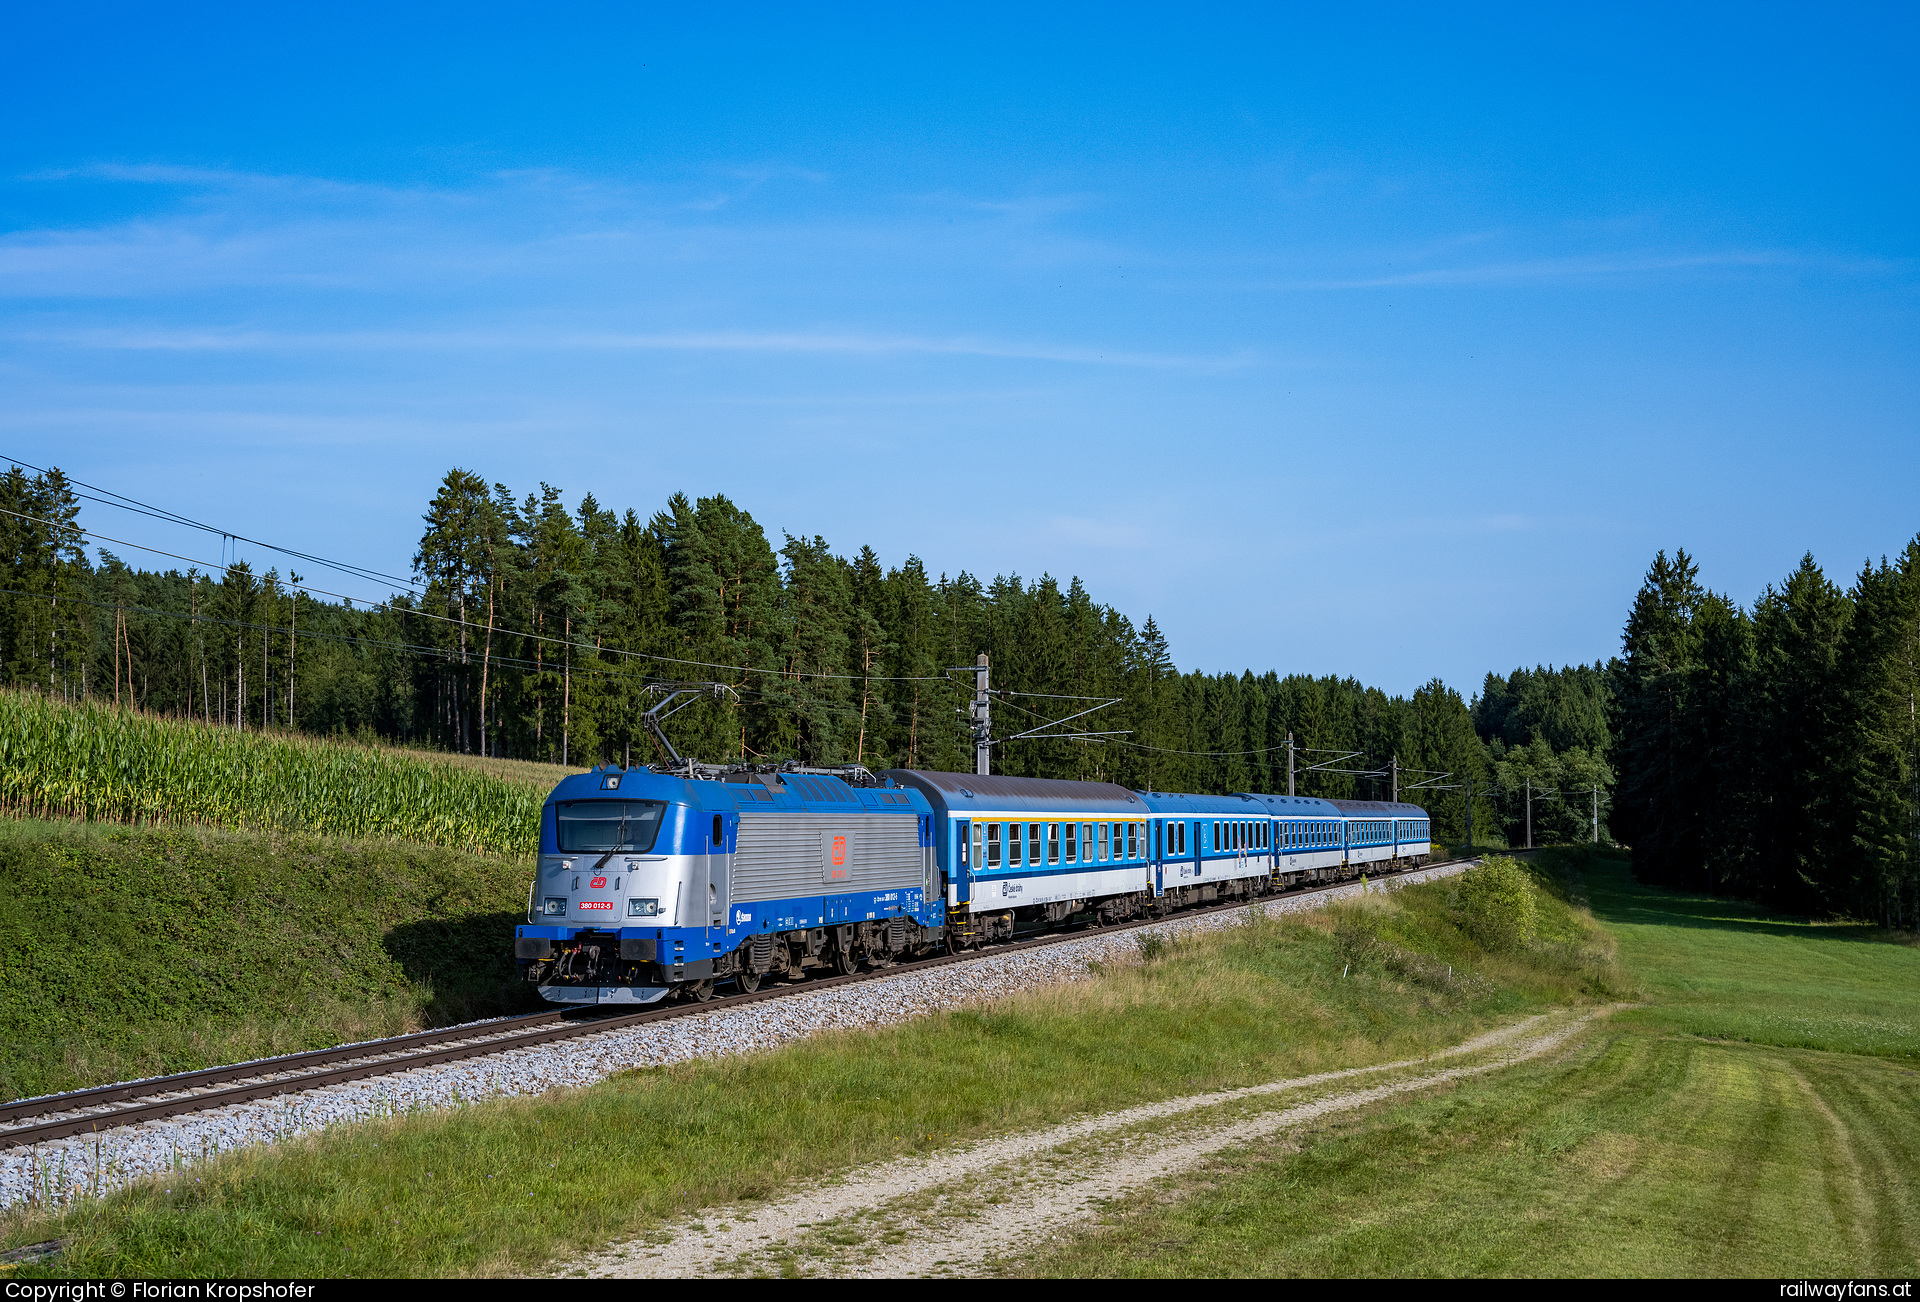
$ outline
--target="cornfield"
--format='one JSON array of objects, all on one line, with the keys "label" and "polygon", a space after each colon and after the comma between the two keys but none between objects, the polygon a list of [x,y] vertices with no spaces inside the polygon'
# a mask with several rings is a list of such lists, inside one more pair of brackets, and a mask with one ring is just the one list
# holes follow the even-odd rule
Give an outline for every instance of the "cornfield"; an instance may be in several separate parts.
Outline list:
[{"label": "cornfield", "polygon": [[134,713],[95,703],[68,704],[32,693],[0,690],[0,807],[19,815],[136,823],[194,823],[226,828],[267,828],[421,842],[474,852],[531,856],[536,850],[542,791],[456,765],[400,756],[360,745],[250,733]]}]

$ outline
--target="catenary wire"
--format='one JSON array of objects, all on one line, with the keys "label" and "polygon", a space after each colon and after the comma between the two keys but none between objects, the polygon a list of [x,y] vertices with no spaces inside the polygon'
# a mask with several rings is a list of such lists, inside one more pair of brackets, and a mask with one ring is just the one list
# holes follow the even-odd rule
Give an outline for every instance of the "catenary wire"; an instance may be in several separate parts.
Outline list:
[{"label": "catenary wire", "polygon": [[[95,493],[106,494],[105,498],[84,494],[74,494],[84,499],[218,535],[223,538],[258,546],[302,560],[356,576],[414,587],[421,586],[418,580],[399,577],[250,538],[191,518],[161,507],[59,473],[71,484],[91,489]],[[15,457],[6,456],[5,461],[44,474],[52,472]]]}]

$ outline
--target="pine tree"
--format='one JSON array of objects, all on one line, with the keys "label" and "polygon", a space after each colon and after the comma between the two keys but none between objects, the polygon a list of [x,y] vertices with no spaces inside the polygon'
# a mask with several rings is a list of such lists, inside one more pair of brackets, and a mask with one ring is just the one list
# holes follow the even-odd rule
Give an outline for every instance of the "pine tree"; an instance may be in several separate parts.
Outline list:
[{"label": "pine tree", "polygon": [[1688,727],[1686,688],[1697,655],[1692,620],[1703,595],[1697,580],[1697,567],[1682,549],[1671,559],[1659,552],[1635,600],[1623,637],[1623,655],[1610,666],[1615,708],[1615,748],[1620,778],[1615,801],[1615,832],[1634,847],[1636,870],[1651,881],[1680,882],[1703,861],[1702,830],[1690,796],[1695,795],[1702,758]]}]

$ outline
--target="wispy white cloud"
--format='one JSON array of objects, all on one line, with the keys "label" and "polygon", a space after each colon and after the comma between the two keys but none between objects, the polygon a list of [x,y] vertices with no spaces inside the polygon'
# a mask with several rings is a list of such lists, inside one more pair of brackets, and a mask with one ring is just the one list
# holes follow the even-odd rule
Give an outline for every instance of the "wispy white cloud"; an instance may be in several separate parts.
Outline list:
[{"label": "wispy white cloud", "polygon": [[1457,286],[1537,284],[1722,268],[1750,268],[1782,266],[1802,261],[1793,255],[1777,251],[1732,250],[1690,255],[1589,255],[1419,269],[1372,275],[1299,280],[1275,287],[1308,290],[1335,290],[1388,288],[1404,286]]},{"label": "wispy white cloud", "polygon": [[1225,372],[1264,364],[1252,351],[1216,356],[1171,354],[966,337],[939,337],[851,332],[729,330],[661,332],[469,331],[378,331],[300,332],[158,328],[102,328],[70,330],[14,330],[0,335],[18,344],[129,351],[236,352],[404,349],[458,351],[515,349],[774,353],[860,356],[917,355],[969,357],[1135,368]]}]

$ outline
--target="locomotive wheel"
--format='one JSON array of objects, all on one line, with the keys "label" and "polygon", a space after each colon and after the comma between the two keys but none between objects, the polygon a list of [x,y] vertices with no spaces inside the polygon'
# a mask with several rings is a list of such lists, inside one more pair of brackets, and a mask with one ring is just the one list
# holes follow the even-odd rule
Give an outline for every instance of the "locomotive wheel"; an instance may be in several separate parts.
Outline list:
[{"label": "locomotive wheel", "polygon": [[833,953],[832,962],[833,971],[839,975],[850,975],[854,973],[857,967],[857,962],[849,951],[836,947]]},{"label": "locomotive wheel", "polygon": [[751,993],[757,990],[763,981],[763,974],[742,971],[736,974],[735,980],[738,990],[742,993]]},{"label": "locomotive wheel", "polygon": [[697,982],[688,983],[683,989],[687,997],[694,1002],[705,1003],[713,998],[714,981],[710,978]]}]

